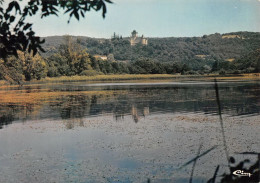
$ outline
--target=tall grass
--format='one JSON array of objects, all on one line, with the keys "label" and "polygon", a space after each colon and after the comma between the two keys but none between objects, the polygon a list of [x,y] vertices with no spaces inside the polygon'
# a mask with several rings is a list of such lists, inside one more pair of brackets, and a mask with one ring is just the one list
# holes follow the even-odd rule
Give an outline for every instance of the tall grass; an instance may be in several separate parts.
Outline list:
[{"label": "tall grass", "polygon": [[[38,81],[39,80],[34,80],[27,82],[22,83],[27,85],[29,84],[42,83],[50,83],[65,82],[96,81],[118,81],[123,80],[121,81],[132,80],[144,80],[149,79],[158,80],[163,79],[161,80],[168,79],[185,79],[194,80],[198,79],[203,80],[214,80],[217,76],[218,80],[260,80],[260,76],[259,72],[254,74],[250,74],[232,75],[228,75],[222,76],[214,74],[202,75],[182,75],[174,74],[176,75],[168,74],[116,74],[106,75],[84,76],[69,76],[51,77],[47,77]],[[11,84],[6,81],[2,80],[0,80],[0,86],[8,85]]]},{"label": "tall grass", "polygon": [[121,74],[117,74],[115,75],[105,75],[87,76],[65,76],[50,78],[48,77],[41,80],[39,81],[42,82],[46,82],[44,81],[50,82],[69,81],[109,81],[126,80],[130,80],[149,79],[164,79],[179,78],[184,76],[179,75],[161,74],[125,74],[119,75]]},{"label": "tall grass", "polygon": [[49,78],[49,77],[43,79],[38,82],[52,82],[81,81],[112,81],[127,80],[131,80],[152,79],[179,79],[183,78],[190,79],[194,79],[198,78],[203,79],[211,79],[213,80],[217,76],[219,80],[234,79],[249,79],[247,80],[254,79],[260,79],[260,75],[258,74],[252,74],[236,75],[231,75],[225,76],[225,77],[213,74],[205,75],[182,75],[162,74],[114,74],[110,75],[105,75],[85,76],[65,76]]}]

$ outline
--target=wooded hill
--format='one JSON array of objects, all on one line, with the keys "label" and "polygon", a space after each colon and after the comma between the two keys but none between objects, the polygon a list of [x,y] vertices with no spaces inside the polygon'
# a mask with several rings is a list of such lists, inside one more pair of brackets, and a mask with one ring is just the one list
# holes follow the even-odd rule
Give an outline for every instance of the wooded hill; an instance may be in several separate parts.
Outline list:
[{"label": "wooded hill", "polygon": [[138,44],[134,46],[130,45],[129,38],[124,38],[116,37],[112,39],[100,39],[84,37],[62,36],[47,37],[43,48],[47,51],[34,55],[27,51],[17,51],[17,57],[11,56],[4,60],[0,60],[0,79],[8,80],[11,83],[21,83],[26,80],[27,81],[35,79],[39,80],[44,77],[73,76],[77,75],[84,76],[92,76],[102,74],[175,74],[179,73],[187,75],[195,74],[195,75],[212,73],[219,74],[230,74],[251,73],[260,72],[260,33],[244,32],[221,34],[215,34],[201,37],[185,38],[148,38],[148,45]]},{"label": "wooded hill", "polygon": [[[247,55],[255,55],[253,53],[260,49],[260,32],[232,32],[234,33],[219,34],[217,33],[200,37],[184,37],[178,38],[174,37],[162,38],[148,38],[148,44],[147,46],[139,44],[134,46],[130,46],[129,38],[121,38],[107,39],[93,38],[78,36],[72,36],[73,40],[80,44],[84,48],[86,48],[88,53],[92,55],[112,55],[116,61],[136,61],[142,59],[148,59],[157,62],[171,63],[174,62],[186,64],[192,69],[196,71],[201,70],[202,67],[212,67],[216,61],[219,62],[235,62],[247,57]],[[60,45],[63,44],[64,39],[63,36],[53,36],[49,37],[45,37],[45,43],[43,46],[47,53],[42,53],[43,57],[47,57],[58,51]],[[251,61],[247,59],[247,61]]]}]

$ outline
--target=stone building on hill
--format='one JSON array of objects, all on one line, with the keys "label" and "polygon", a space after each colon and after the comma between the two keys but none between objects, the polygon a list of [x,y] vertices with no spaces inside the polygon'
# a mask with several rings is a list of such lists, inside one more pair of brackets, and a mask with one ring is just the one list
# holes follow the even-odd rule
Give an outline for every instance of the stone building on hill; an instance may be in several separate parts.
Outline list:
[{"label": "stone building on hill", "polygon": [[139,43],[143,45],[147,45],[148,44],[148,40],[146,37],[145,39],[143,35],[140,37],[138,37],[138,34],[136,30],[135,30],[130,34],[132,34],[130,38],[130,42],[131,46],[133,46]]}]

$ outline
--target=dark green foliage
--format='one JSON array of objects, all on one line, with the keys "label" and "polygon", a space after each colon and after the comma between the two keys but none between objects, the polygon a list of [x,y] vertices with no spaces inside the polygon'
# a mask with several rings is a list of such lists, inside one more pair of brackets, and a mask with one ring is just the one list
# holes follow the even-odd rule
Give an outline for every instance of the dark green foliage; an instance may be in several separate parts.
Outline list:
[{"label": "dark green foliage", "polygon": [[173,74],[189,71],[190,69],[186,64],[182,64],[177,62],[171,63],[163,63],[156,61],[158,62],[148,59],[141,59],[139,60],[129,64],[129,70],[131,74]]},{"label": "dark green foliage", "polygon": [[[209,73],[212,67],[214,67],[211,71],[219,71],[222,67],[229,72],[232,72],[237,69],[235,65],[225,60],[232,59],[236,61],[256,50],[260,47],[260,33],[248,32],[234,32],[236,33],[221,34],[215,34],[201,37],[185,38],[149,38],[147,46],[139,44],[134,46],[130,46],[129,38],[115,39],[99,39],[83,37],[73,37],[73,39],[80,39],[79,43],[88,50],[89,53],[93,55],[112,55],[116,61],[120,61],[135,62],[141,59],[153,60],[154,62],[167,63],[178,63],[181,65],[186,64],[191,70],[198,71],[201,73]],[[47,51],[44,55],[49,55],[58,51],[50,48],[57,47],[61,41],[60,37],[47,37],[44,47]],[[131,73],[140,73],[147,72],[138,67],[137,67],[135,72],[133,68]],[[220,63],[220,68],[213,66],[216,62]],[[172,73],[179,73],[183,71],[177,69]],[[171,73],[167,67],[166,69],[166,73]],[[252,66],[242,65],[247,68]],[[155,73],[160,73],[160,70]],[[246,70],[251,71],[252,69]]]},{"label": "dark green foliage", "polygon": [[93,70],[86,70],[82,71],[79,75],[82,76],[93,76],[101,74],[100,72]]},{"label": "dark green foliage", "polygon": [[238,70],[244,70],[244,72],[260,72],[260,49],[257,49],[257,50],[250,52],[250,53],[243,56],[239,59],[235,61],[233,63]]},{"label": "dark green foliage", "polygon": [[[59,53],[54,54],[47,58],[48,68],[48,76],[51,77],[60,76],[67,75],[65,76],[78,75],[94,75],[103,73],[104,74],[122,74],[126,73],[135,74],[171,74],[183,72],[183,73],[190,70],[189,66],[187,64],[183,64],[176,62],[172,63],[168,63],[160,62],[149,59],[140,59],[136,61],[132,62],[111,61],[113,56],[110,54],[111,58],[106,60],[98,59],[88,54],[83,50],[80,51],[79,45],[73,43],[69,43],[74,46],[61,45]],[[75,59],[80,58],[82,59]]]},{"label": "dark green foliage", "polygon": [[48,75],[49,77],[62,76],[67,75],[65,76],[80,75],[86,75],[82,74],[84,70],[84,73],[88,70],[92,70],[92,65],[96,68],[98,68],[98,66],[94,59],[94,57],[91,57],[78,43],[78,41],[76,42],[73,41],[70,36],[65,36],[64,39],[64,44],[60,45],[58,53],[52,55],[45,60],[47,60],[48,68]]},{"label": "dark green foliage", "polygon": [[186,72],[191,70],[189,66],[186,64],[185,63],[182,67],[181,72],[183,74],[187,73]]},{"label": "dark green foliage", "polygon": [[[254,43],[253,37],[259,40],[259,34],[255,33],[243,33],[243,39],[233,38],[224,38],[219,34],[212,35],[201,38],[164,38],[162,43],[159,39],[152,39],[150,45],[146,46],[139,44],[135,46],[130,46],[129,41],[125,39],[115,39],[111,40],[101,39],[85,39],[82,37],[75,37],[67,36],[63,37],[62,42],[54,39],[50,41],[47,39],[46,47],[48,57],[43,60],[39,56],[33,57],[29,56],[25,59],[23,64],[14,57],[10,57],[4,61],[2,59],[2,65],[9,70],[1,73],[0,77],[11,81],[12,82],[25,80],[38,79],[45,77],[46,75],[50,77],[81,75],[90,76],[100,74],[122,74],[126,73],[133,74],[174,74],[178,73],[191,75],[215,73],[219,73],[220,75],[259,72],[260,60],[259,62],[260,54],[259,49],[248,51],[255,48],[249,45],[244,51],[247,54],[241,54],[234,59],[226,59],[235,55],[235,51],[231,53],[222,50],[223,45],[219,39],[229,44],[234,41],[238,42],[241,41]],[[219,42],[222,44],[206,48],[201,46],[208,41],[215,42]],[[107,60],[102,60],[101,57],[92,56],[89,52],[107,56]],[[166,53],[169,47],[178,45],[175,50],[170,51],[177,53],[171,54]],[[211,55],[207,55],[210,49],[215,49],[216,53],[220,50],[218,54],[211,52]],[[56,48],[52,46],[60,42],[61,44]],[[199,39],[204,40],[201,44],[197,44]],[[13,75],[13,71],[19,72]],[[201,49],[199,54],[197,49]],[[192,47],[192,51],[188,51]]]},{"label": "dark green foliage", "polygon": [[223,69],[222,68],[219,72],[219,75],[225,75],[226,73],[227,72]]},{"label": "dark green foliage", "polygon": [[29,81],[33,79],[37,79],[38,80],[42,78],[46,77],[47,69],[45,60],[38,54],[37,53],[34,57],[33,55],[28,53],[29,52],[24,52],[18,51],[17,53],[17,57],[13,56],[9,56],[5,61],[6,62],[0,60],[1,70],[0,68],[0,73],[1,79],[4,79],[12,83],[19,83],[21,84],[23,80]]},{"label": "dark green foliage", "polygon": [[234,65],[230,62],[226,61],[215,61],[212,66],[212,71],[226,70],[235,69]]},{"label": "dark green foliage", "polygon": [[55,54],[51,56],[47,59],[48,69],[48,73],[46,74],[50,77],[55,77],[64,75],[68,75],[69,73],[69,69],[70,69],[68,64],[66,63],[68,62],[66,58],[60,54]]},{"label": "dark green foliage", "polygon": [[221,72],[222,74],[227,72],[235,74],[248,73],[259,72],[260,70],[260,50],[258,49],[256,50],[249,53],[250,54],[242,55],[239,59],[232,62],[224,61],[215,61],[212,66],[212,72],[218,71],[219,73]]},{"label": "dark green foliage", "polygon": [[23,82],[23,75],[21,73],[17,72],[16,73],[16,68],[14,67],[7,67],[5,64],[1,63],[0,64],[0,79],[3,79],[7,81],[12,84],[22,84]]}]

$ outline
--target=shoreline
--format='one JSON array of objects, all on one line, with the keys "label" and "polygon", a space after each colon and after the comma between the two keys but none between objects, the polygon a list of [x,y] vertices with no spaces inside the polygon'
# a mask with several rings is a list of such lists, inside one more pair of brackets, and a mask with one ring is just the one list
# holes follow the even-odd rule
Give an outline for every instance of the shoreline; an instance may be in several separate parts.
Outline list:
[{"label": "shoreline", "polygon": [[[216,78],[219,80],[259,80],[260,78],[260,73],[252,73],[248,74],[242,74],[236,75],[232,74],[226,75],[211,74],[205,75],[183,75],[177,74],[173,75],[169,74],[119,74],[107,75],[85,76],[69,76],[51,77],[47,77],[43,79],[39,80],[26,81],[23,83],[24,85],[33,84],[56,83],[61,82],[74,82],[95,81],[112,81],[116,82],[123,81],[129,81],[134,80],[132,81],[141,80],[162,80],[173,79],[190,80],[203,79],[212,80]],[[8,83],[8,82],[4,80],[0,80],[0,86],[7,85],[13,85]]]}]

